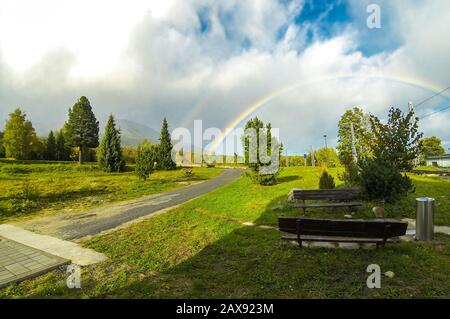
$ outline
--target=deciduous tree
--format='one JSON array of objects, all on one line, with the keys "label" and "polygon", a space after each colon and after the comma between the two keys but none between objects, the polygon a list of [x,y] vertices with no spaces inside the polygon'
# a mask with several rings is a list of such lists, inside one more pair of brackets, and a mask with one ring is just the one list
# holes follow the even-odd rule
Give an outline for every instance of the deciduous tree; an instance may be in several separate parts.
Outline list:
[{"label": "deciduous tree", "polygon": [[33,148],[39,143],[34,129],[31,122],[26,119],[26,114],[22,112],[18,107],[14,112],[10,114],[5,126],[5,130],[3,139],[3,143],[5,150],[5,155],[8,157],[12,157],[18,159],[30,159],[33,154]]},{"label": "deciduous tree", "polygon": [[423,157],[444,155],[445,151],[444,147],[442,146],[441,139],[436,136],[432,136],[430,137],[426,137],[421,139],[419,143],[420,145],[420,150],[421,154]]}]

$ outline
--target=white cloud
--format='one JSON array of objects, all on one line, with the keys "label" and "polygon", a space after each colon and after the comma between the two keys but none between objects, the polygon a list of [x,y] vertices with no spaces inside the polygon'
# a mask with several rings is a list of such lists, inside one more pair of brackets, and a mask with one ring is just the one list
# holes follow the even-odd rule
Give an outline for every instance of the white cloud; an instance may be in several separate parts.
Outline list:
[{"label": "white cloud", "polygon": [[[391,21],[382,32],[385,38],[392,33],[401,40],[401,46],[369,57],[363,55],[358,49],[371,33],[348,24],[337,36],[312,43],[306,43],[307,31],[320,32],[315,23],[293,24],[293,17],[303,6],[303,1],[296,1],[285,7],[277,1],[221,1],[213,5],[208,1],[173,1],[162,7],[155,6],[160,2],[134,1],[130,2],[110,1],[105,2],[65,1],[64,8],[59,2],[7,1],[0,1],[0,55],[5,63],[0,66],[1,119],[5,119],[9,111],[19,103],[38,122],[61,126],[68,109],[80,95],[88,95],[101,120],[111,112],[122,118],[128,118],[157,128],[162,117],[167,116],[173,127],[190,119],[203,119],[205,125],[223,128],[247,106],[272,92],[300,83],[310,83],[284,93],[259,110],[258,114],[281,128],[281,134],[289,150],[300,153],[312,145],[321,146],[323,134],[327,133],[331,142],[335,139],[338,119],[345,109],[357,105],[383,117],[390,105],[405,107],[408,100],[417,101],[432,94],[430,90],[388,79],[394,77],[418,78],[442,86],[450,85],[450,63],[447,56],[450,51],[450,43],[445,41],[450,19],[450,4],[446,1],[432,1],[412,5],[407,2],[382,2],[382,15]],[[422,126],[426,134],[436,134],[450,141],[447,117],[441,116],[439,122],[431,118]],[[364,5],[355,1],[351,6],[356,22],[366,16]],[[209,24],[209,31],[201,33],[198,11]],[[435,104],[423,105],[422,113]],[[279,38],[281,28],[287,31]],[[434,103],[450,101],[435,99]],[[341,77],[350,74],[354,77]]]}]

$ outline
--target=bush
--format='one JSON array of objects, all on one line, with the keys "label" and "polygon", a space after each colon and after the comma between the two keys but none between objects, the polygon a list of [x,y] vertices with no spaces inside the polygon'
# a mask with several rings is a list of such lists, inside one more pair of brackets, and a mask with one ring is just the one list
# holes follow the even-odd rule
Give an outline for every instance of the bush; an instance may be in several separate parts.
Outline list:
[{"label": "bush", "polygon": [[327,170],[324,170],[320,178],[319,183],[319,189],[334,189],[335,187],[334,177],[333,176],[329,174]]},{"label": "bush", "polygon": [[190,178],[194,176],[194,174],[192,168],[188,167],[188,168],[183,169],[184,177],[186,178]]},{"label": "bush", "polygon": [[145,142],[139,146],[137,152],[135,171],[139,178],[145,180],[147,179],[149,175],[153,172],[158,154],[158,149],[155,145],[151,145],[149,142]]},{"label": "bush", "polygon": [[279,172],[279,170],[277,173],[273,174],[265,174],[263,175],[259,173],[259,171],[250,170],[250,171],[246,173],[246,177],[247,176],[255,183],[265,186],[275,185],[277,183],[277,179]]},{"label": "bush", "polygon": [[214,162],[209,163],[207,162],[206,164],[207,168],[214,168],[216,165],[216,160],[212,161]]},{"label": "bush", "polygon": [[27,201],[33,201],[38,199],[40,195],[40,193],[36,185],[31,185],[31,184],[28,180],[24,180],[26,181],[22,184],[20,191],[16,196],[17,199],[21,199]]},{"label": "bush", "polygon": [[361,161],[360,165],[361,169],[360,176],[360,183],[363,195],[370,200],[383,200],[391,203],[397,201],[402,197],[415,190],[413,183],[407,175],[400,172],[392,162],[383,158],[374,158]]}]

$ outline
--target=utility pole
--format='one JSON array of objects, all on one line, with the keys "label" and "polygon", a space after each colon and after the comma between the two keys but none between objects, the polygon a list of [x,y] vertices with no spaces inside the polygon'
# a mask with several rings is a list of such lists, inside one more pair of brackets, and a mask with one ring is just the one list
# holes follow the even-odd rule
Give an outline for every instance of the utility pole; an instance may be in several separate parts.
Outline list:
[{"label": "utility pole", "polygon": [[[414,102],[410,101],[408,103],[408,109],[409,113],[414,112],[414,108],[413,103]],[[421,163],[420,162],[419,156],[417,156],[414,161],[414,165],[417,166]],[[414,120],[415,119],[411,118],[410,122],[411,124]]]},{"label": "utility pole", "polygon": [[287,168],[288,166],[289,168],[289,163],[287,149],[285,150],[285,154],[286,160],[285,158],[286,163],[285,163]]},{"label": "utility pole", "polygon": [[356,148],[356,138],[355,136],[353,123],[351,121],[351,147],[353,160],[355,164],[358,162],[358,158]]},{"label": "utility pole", "polygon": [[414,108],[413,103],[414,102],[410,101],[408,103],[408,108],[409,112],[414,112]]},{"label": "utility pole", "polygon": [[315,167],[313,166],[315,166],[315,161],[314,150],[312,146],[311,147],[311,152],[310,150],[311,156],[311,166]]}]

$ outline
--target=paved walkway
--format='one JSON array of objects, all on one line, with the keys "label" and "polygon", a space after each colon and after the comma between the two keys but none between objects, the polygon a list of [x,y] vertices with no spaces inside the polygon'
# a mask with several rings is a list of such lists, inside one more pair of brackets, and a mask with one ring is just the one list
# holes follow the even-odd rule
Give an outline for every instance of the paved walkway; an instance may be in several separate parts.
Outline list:
[{"label": "paved walkway", "polygon": [[214,178],[195,184],[164,193],[148,196],[133,200],[113,204],[90,210],[86,212],[69,213],[40,217],[15,224],[16,226],[41,234],[49,235],[66,240],[72,240],[81,238],[86,236],[95,235],[101,232],[116,228],[127,223],[143,218],[184,203],[190,200],[207,193],[219,187],[223,186],[237,178],[242,174],[243,169],[224,169],[220,175]]},{"label": "paved walkway", "polygon": [[0,227],[0,235],[4,238],[27,246],[32,249],[36,249],[59,257],[63,259],[70,260],[75,264],[82,266],[93,264],[106,260],[106,256],[91,249],[84,248],[77,244],[72,242],[59,239],[51,236],[38,234],[12,225],[2,224]]},{"label": "paved walkway", "polygon": [[0,236],[0,289],[11,283],[19,282],[39,275],[59,267],[70,263],[70,260],[58,257],[40,250],[35,249]]}]

